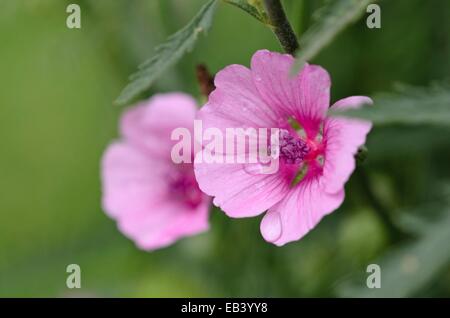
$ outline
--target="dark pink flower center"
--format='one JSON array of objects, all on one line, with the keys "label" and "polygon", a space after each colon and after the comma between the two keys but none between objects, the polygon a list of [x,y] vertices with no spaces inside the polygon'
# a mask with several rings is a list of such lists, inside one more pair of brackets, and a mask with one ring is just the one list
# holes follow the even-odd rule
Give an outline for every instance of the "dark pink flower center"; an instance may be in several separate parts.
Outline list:
[{"label": "dark pink flower center", "polygon": [[170,183],[170,193],[172,197],[181,202],[185,204],[191,208],[195,208],[202,202],[203,196],[193,175],[179,173]]},{"label": "dark pink flower center", "polygon": [[281,129],[279,136],[280,153],[280,157],[285,163],[290,164],[299,164],[303,161],[310,151],[310,148],[306,142],[297,136],[291,135],[287,129]]}]

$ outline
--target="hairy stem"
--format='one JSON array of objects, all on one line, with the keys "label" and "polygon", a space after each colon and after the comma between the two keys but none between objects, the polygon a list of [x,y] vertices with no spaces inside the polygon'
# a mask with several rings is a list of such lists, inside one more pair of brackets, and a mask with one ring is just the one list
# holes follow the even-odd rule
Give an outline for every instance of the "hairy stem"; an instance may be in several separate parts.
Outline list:
[{"label": "hairy stem", "polygon": [[264,0],[265,5],[266,9],[270,22],[273,31],[277,37],[281,45],[286,52],[293,55],[299,47],[299,45],[295,34],[287,18],[281,3],[280,0]]}]

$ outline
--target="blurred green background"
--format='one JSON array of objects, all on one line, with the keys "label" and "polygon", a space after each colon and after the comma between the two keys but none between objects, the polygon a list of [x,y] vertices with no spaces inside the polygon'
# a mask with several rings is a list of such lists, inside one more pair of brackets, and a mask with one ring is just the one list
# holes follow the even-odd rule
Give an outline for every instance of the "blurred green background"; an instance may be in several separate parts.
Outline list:
[{"label": "blurred green background", "polygon": [[[211,230],[207,233],[180,241],[172,247],[149,253],[139,250],[117,231],[115,223],[102,212],[100,205],[99,161],[104,149],[117,135],[117,119],[123,109],[112,104],[138,65],[152,54],[154,47],[189,21],[205,1],[197,0],[1,0],[0,9],[0,296],[71,296],[196,297],[283,296],[295,297],[344,296],[450,296],[450,209],[446,195],[450,178],[449,128],[426,125],[374,127],[368,141],[369,158],[352,177],[346,188],[347,197],[343,206],[328,217],[302,241],[278,248],[265,242],[259,234],[259,218],[232,220],[216,209],[211,212]],[[382,10],[382,29],[367,29],[364,17],[340,34],[313,62],[324,66],[331,73],[333,100],[351,95],[370,95],[390,91],[399,83],[423,86],[448,79],[450,72],[450,0],[397,0],[379,2]],[[260,48],[282,51],[270,30],[239,9],[221,2],[208,36],[201,38],[195,49],[161,77],[148,93],[179,90],[200,96],[194,72],[196,63],[206,63],[213,73],[232,63],[248,65],[252,54]],[[317,19],[319,9],[327,0],[291,0],[283,2],[295,31],[301,34]],[[366,266],[372,263],[382,264],[382,288],[374,292],[366,288]],[[66,266],[73,263],[80,264],[82,273],[82,289],[70,290],[66,287]],[[81,7],[82,29],[66,28],[66,5],[77,2]],[[379,212],[381,208],[402,230],[402,234],[395,234]]]}]

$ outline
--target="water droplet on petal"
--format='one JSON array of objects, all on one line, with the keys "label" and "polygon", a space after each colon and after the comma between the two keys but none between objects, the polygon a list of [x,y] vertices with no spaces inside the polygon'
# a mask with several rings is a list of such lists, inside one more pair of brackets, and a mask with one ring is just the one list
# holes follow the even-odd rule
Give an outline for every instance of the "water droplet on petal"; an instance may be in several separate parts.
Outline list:
[{"label": "water droplet on petal", "polygon": [[282,234],[282,227],[280,214],[277,212],[268,212],[264,217],[261,223],[260,228],[262,234],[265,240],[269,242],[274,242],[278,240],[281,236]]}]

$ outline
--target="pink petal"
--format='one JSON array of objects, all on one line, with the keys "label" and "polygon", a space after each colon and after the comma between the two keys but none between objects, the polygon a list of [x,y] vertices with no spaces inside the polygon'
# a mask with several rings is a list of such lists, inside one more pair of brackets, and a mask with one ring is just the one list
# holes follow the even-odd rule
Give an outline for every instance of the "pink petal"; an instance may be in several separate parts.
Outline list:
[{"label": "pink petal", "polygon": [[329,194],[323,191],[321,188],[318,176],[307,176],[304,180],[293,189],[289,193],[284,199],[270,209],[263,218],[261,225],[261,232],[265,240],[273,243],[276,245],[281,246],[289,242],[295,241],[300,239],[316,226],[323,217],[338,208],[342,203],[344,199],[344,193],[343,189],[335,194]]},{"label": "pink petal", "polygon": [[164,247],[185,236],[199,233],[205,231],[208,227],[208,211],[209,199],[206,195],[202,197],[198,206],[192,207],[177,199],[173,194],[168,179],[171,175],[185,169],[193,169],[193,165],[176,165],[167,160],[148,155],[147,149],[140,148],[138,145],[125,142],[120,142],[110,145],[104,155],[102,163],[103,207],[109,216],[117,220],[119,228],[126,236],[135,241],[138,246],[147,250]]},{"label": "pink petal", "polygon": [[238,65],[230,65],[219,72],[215,77],[215,81],[216,89],[210,94],[208,102],[199,112],[198,118],[203,120],[204,129],[211,127],[222,129],[234,127],[252,127],[256,128],[261,127],[276,127],[278,117],[274,111],[262,100],[253,82],[250,70],[244,66]]},{"label": "pink petal", "polygon": [[[335,193],[341,190],[351,175],[355,168],[355,155],[359,147],[365,144],[366,137],[372,126],[370,122],[362,120],[335,117],[331,118],[327,118],[324,125],[325,159],[323,170],[323,175],[321,182],[325,190],[329,193]],[[355,96],[342,99],[332,106],[334,108],[355,108],[365,104],[371,104],[372,102],[370,98],[362,96]]]},{"label": "pink petal", "polygon": [[266,210],[283,198],[289,189],[289,185],[288,178],[279,173],[271,174],[259,174],[254,172],[254,168],[250,164],[247,168],[245,164],[233,164],[199,163],[196,157],[195,168],[195,175],[201,190],[208,195],[215,197],[213,203],[222,209],[225,213],[231,217],[248,217],[258,215]]},{"label": "pink petal", "polygon": [[196,209],[187,209],[185,205],[169,200],[165,200],[161,202],[156,202],[151,211],[143,211],[118,218],[118,227],[125,235],[134,241],[141,249],[150,250],[167,246],[184,237],[201,233],[208,229],[208,206],[209,200],[205,199]]},{"label": "pink petal", "polygon": [[[287,179],[277,174],[259,174],[253,170],[254,166],[245,164],[225,164],[201,163],[197,160],[194,165],[196,178],[202,191],[215,197],[213,202],[231,217],[244,217],[258,215],[280,200],[288,189]],[[223,136],[227,136],[224,129],[236,127],[245,128],[278,127],[279,116],[262,100],[254,84],[251,72],[248,68],[238,65],[231,65],[218,73],[215,78],[216,90],[210,95],[208,103],[199,112],[198,118],[202,120],[204,130],[211,127],[218,128],[222,131]]]},{"label": "pink petal", "polygon": [[109,146],[104,155],[102,161],[103,208],[112,217],[118,217],[121,215],[126,215],[144,210],[148,211],[152,209],[154,203],[167,193],[167,189],[165,179],[166,174],[170,171],[170,166],[164,161],[153,160],[136,147],[125,143],[114,143]]},{"label": "pink petal", "polygon": [[180,93],[169,93],[156,95],[147,101],[125,111],[121,119],[121,132],[124,138],[129,142],[140,146],[146,150],[150,155],[154,155],[170,159],[170,153],[172,146],[175,142],[171,141],[170,137],[174,128],[185,127],[192,131],[195,117],[197,109],[195,100],[188,95]]},{"label": "pink petal", "polygon": [[255,84],[260,94],[265,102],[281,114],[284,120],[290,117],[295,117],[299,122],[311,138],[315,136],[318,130],[320,123],[324,118],[329,105],[331,81],[327,71],[319,66],[313,65],[305,65],[299,75],[291,76],[290,73],[294,60],[292,56],[285,54],[276,53],[265,50],[260,50],[253,55],[251,63],[251,68]]},{"label": "pink petal", "polygon": [[366,96],[349,96],[351,97],[344,98],[339,100],[332,105],[332,109],[350,109],[358,108],[364,105],[369,105],[373,104],[373,103],[372,99]]}]

